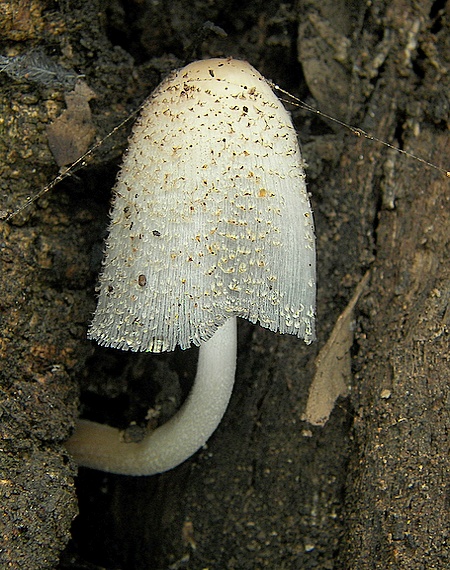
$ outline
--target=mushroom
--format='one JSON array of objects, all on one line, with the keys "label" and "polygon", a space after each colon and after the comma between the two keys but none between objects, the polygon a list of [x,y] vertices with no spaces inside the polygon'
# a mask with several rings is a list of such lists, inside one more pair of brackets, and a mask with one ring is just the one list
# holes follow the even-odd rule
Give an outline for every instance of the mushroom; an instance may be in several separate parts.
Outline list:
[{"label": "mushroom", "polygon": [[291,118],[263,77],[247,62],[231,59],[212,59],[195,62],[170,74],[148,98],[135,125],[116,185],[103,269],[100,278],[98,303],[88,335],[102,345],[125,350],[159,352],[200,345],[198,368],[192,391],[176,415],[137,443],[126,443],[117,429],[91,421],[80,420],[66,446],[80,465],[120,474],[149,475],[169,470],[187,459],[205,443],[216,428],[226,410],[234,382],[236,362],[236,316],[274,331],[293,334],[309,343],[314,339],[315,281],[315,245],[313,221],[305,183],[304,166]]}]

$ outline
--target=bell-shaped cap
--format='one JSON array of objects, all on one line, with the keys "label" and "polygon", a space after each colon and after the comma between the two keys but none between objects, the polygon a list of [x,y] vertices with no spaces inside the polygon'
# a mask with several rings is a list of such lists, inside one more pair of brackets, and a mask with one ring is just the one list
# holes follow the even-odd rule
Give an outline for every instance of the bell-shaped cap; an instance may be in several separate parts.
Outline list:
[{"label": "bell-shaped cap", "polygon": [[297,335],[309,343],[314,339],[315,283],[315,243],[312,214],[306,189],[304,167],[295,132],[289,115],[261,75],[248,63],[232,59],[211,59],[193,63],[169,75],[148,99],[134,128],[117,182],[103,269],[100,279],[98,305],[88,335],[103,345],[136,351],[162,351],[198,345],[210,338],[218,327],[231,316],[240,316],[271,330]]}]

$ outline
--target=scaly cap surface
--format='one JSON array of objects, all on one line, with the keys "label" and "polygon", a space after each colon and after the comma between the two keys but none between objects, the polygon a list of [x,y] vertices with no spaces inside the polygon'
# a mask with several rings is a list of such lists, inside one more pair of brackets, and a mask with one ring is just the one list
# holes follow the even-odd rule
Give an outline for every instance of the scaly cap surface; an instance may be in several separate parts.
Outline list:
[{"label": "scaly cap surface", "polygon": [[134,128],[117,182],[96,311],[88,336],[103,345],[136,351],[162,351],[198,345],[210,338],[226,319],[234,315],[246,318],[274,331],[294,334],[310,343],[314,338],[315,283],[315,244],[312,215],[306,189],[304,169],[295,131],[289,115],[260,74],[247,62],[230,59],[213,59],[195,62],[169,75],[149,97]]}]

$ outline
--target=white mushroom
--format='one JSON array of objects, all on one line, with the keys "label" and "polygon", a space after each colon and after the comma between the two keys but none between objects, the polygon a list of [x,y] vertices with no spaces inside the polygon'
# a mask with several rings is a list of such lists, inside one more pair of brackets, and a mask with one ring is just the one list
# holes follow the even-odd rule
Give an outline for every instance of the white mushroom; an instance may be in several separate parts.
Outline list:
[{"label": "white mushroom", "polygon": [[236,315],[275,331],[293,334],[310,342],[314,339],[315,277],[315,248],[312,215],[308,199],[301,155],[290,117],[262,76],[246,62],[230,59],[211,59],[193,63],[169,75],[148,99],[135,126],[116,186],[97,309],[88,335],[102,345],[128,350],[160,352],[200,345],[198,369],[193,388],[182,408],[171,420],[147,435],[141,443],[125,443],[117,429],[81,419],[67,446],[80,465],[111,472],[135,475],[149,475],[171,469],[192,455],[207,441],[225,412],[233,386],[236,361]]}]

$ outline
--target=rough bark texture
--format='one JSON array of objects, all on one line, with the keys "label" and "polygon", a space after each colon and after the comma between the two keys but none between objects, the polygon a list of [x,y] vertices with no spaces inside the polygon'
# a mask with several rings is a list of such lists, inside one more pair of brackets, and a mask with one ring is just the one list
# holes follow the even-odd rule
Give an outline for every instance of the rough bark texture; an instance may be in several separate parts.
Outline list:
[{"label": "rough bark texture", "polygon": [[[292,109],[305,153],[317,227],[319,277],[318,342],[314,347],[241,323],[237,385],[226,417],[206,448],[176,470],[157,477],[134,479],[81,470],[76,484],[80,514],[70,528],[78,507],[73,482],[75,467],[62,446],[77,418],[77,385],[81,385],[84,416],[125,426],[132,420],[143,421],[148,409],[159,402],[165,415],[188,388],[195,369],[195,354],[128,356],[117,351],[94,349],[84,338],[95,300],[94,287],[116,164],[125,145],[126,129],[111,136],[86,167],[11,221],[1,222],[0,347],[1,429],[0,484],[2,515],[0,526],[0,567],[29,570],[210,568],[439,569],[449,567],[449,416],[450,182],[442,173],[356,135],[299,108]],[[99,139],[141,102],[168,69],[181,65],[207,19],[228,31],[227,39],[212,35],[199,44],[198,57],[229,55],[246,59],[278,84],[334,116],[449,169],[449,16],[446,2],[381,1],[218,2],[61,2],[16,0],[0,8],[1,54],[11,57],[41,50],[51,61],[76,71],[95,94],[74,117],[72,143],[94,127]],[[59,116],[70,100],[67,83],[33,82],[19,70],[15,77],[0,75],[1,102],[0,210],[12,209],[57,173],[45,126]],[[371,281],[359,305],[353,354],[354,374],[352,397],[337,406],[325,428],[312,428],[301,421],[316,355],[363,274],[371,266]],[[58,143],[71,148],[71,140],[61,135]],[[72,529],[73,539],[62,555]]]}]

